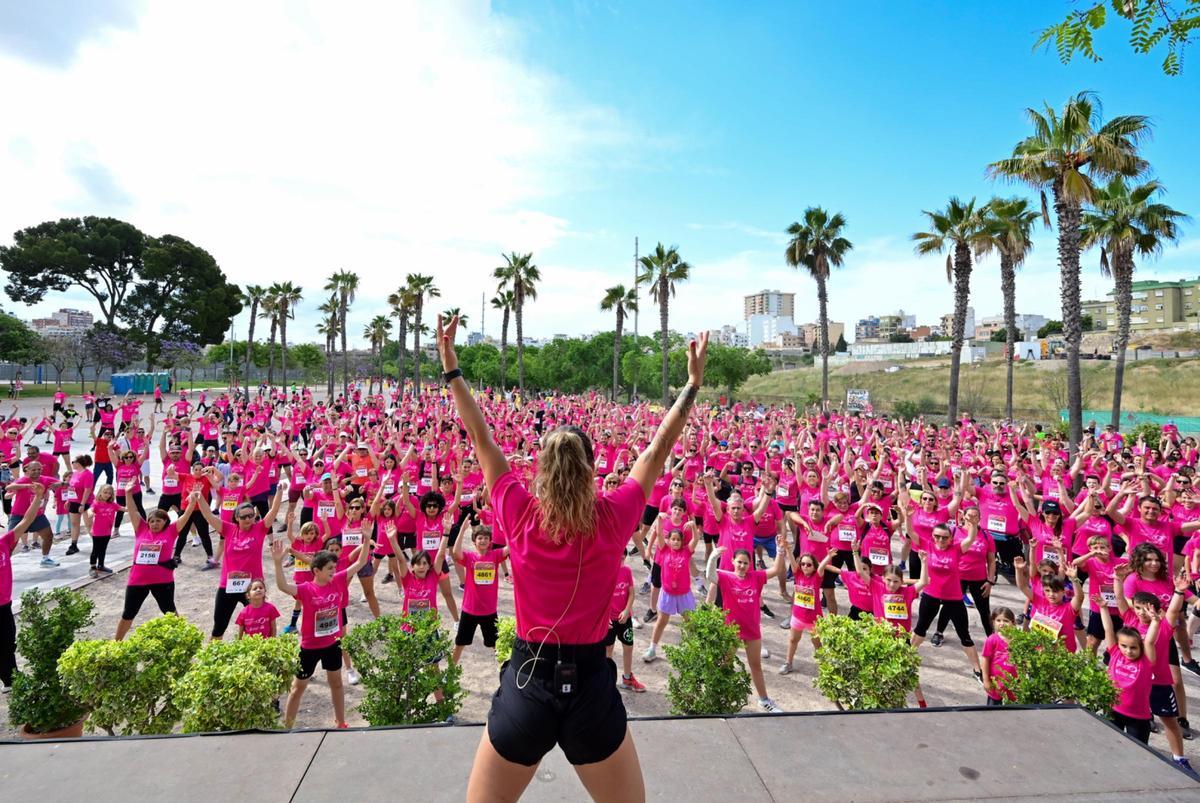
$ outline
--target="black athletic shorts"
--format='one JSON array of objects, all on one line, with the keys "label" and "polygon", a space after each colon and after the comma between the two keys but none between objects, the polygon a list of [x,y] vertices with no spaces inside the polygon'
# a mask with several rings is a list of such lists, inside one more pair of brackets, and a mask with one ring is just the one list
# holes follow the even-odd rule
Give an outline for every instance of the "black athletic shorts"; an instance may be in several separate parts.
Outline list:
[{"label": "black athletic shorts", "polygon": [[623,645],[632,646],[634,642],[633,633],[632,616],[623,623],[615,619],[611,620],[609,630],[605,638],[604,646],[613,646],[619,640]]},{"label": "black athletic shorts", "polygon": [[482,631],[484,644],[486,648],[494,648],[497,637],[497,631],[498,613],[487,615],[475,615],[462,611],[460,617],[454,642],[456,646],[467,646],[472,644],[476,627]]},{"label": "black athletic shorts", "polygon": [[662,575],[661,577],[662,565],[656,562],[652,564],[650,581],[653,587],[658,589],[662,589]]},{"label": "black athletic shorts", "polygon": [[718,544],[720,536],[719,534],[707,533],[702,533],[703,543],[708,544]]},{"label": "black athletic shorts", "polygon": [[333,644],[323,648],[309,649],[301,648],[299,652],[299,668],[295,676],[298,680],[310,680],[319,662],[326,671],[338,671],[342,668],[343,662],[340,639]]},{"label": "black athletic shorts", "polygon": [[645,505],[642,517],[642,524],[647,527],[652,526],[659,513],[659,510],[657,506]]},{"label": "black athletic shorts", "polygon": [[1177,700],[1173,686],[1164,684],[1152,684],[1151,689],[1150,702],[1152,713],[1157,716],[1164,717],[1179,717]]},{"label": "black athletic shorts", "polygon": [[571,660],[576,666],[575,683],[571,695],[558,695],[553,680],[554,668],[559,650],[550,644],[543,647],[539,661],[531,660],[536,647],[519,640],[515,643],[511,659],[502,666],[500,686],[493,697],[487,721],[487,733],[493,747],[504,760],[530,767],[535,766],[557,743],[572,766],[595,763],[610,757],[623,743],[627,730],[626,710],[616,683],[617,669],[612,660],[606,658],[604,645],[563,646],[564,660]]}]

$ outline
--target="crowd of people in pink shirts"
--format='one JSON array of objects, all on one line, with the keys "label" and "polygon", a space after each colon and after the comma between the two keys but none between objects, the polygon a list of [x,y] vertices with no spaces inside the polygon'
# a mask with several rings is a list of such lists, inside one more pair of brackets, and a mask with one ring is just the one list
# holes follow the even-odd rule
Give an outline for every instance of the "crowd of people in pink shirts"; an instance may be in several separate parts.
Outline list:
[{"label": "crowd of people in pink shirts", "polygon": [[[1036,426],[914,420],[738,403],[725,407],[696,405],[649,495],[612,588],[606,646],[621,666],[616,684],[633,694],[646,691],[634,672],[634,630],[645,629],[642,663],[656,662],[669,624],[707,602],[722,606],[743,640],[759,711],[781,710],[768,694],[764,622],[790,631],[777,674],[793,673],[797,652],[822,615],[841,613],[889,622],[915,645],[941,645],[950,626],[989,706],[1013,701],[1004,627],[1035,628],[1104,660],[1121,693],[1111,717],[1116,725],[1145,743],[1157,717],[1176,763],[1190,771],[1182,743],[1191,737],[1181,671],[1200,673],[1192,648],[1195,579],[1200,576],[1200,496],[1196,486],[1197,442],[1168,424],[1156,449],[1127,441],[1111,427],[1090,428],[1074,460],[1061,440]],[[213,576],[212,638],[299,632],[301,649],[295,683],[283,714],[289,726],[318,664],[326,671],[338,726],[345,726],[342,668],[351,684],[359,680],[340,645],[354,580],[375,617],[384,585],[394,583],[406,613],[445,611],[455,628],[454,662],[479,634],[488,649],[496,642],[500,587],[513,585],[508,532],[498,524],[478,456],[447,391],[438,385],[419,395],[391,384],[375,395],[354,384],[348,394],[319,400],[308,388],[183,394],[166,406],[159,391],[149,411],[140,398],[81,398],[82,416],[63,392],[39,419],[0,416],[0,486],[8,526],[0,541],[0,679],[8,686],[15,666],[11,555],[40,547],[42,566],[55,567],[55,533],[69,556],[89,545],[91,576],[108,577],[107,550],[126,517],[132,526],[133,556],[115,638],[124,637],[150,595],[163,613],[175,611],[175,581],[190,539],[206,556],[194,567]],[[598,496],[618,491],[666,412],[653,406],[616,404],[601,396],[529,395],[484,391],[475,399],[517,482],[530,484],[537,474],[542,436],[565,424],[581,426],[594,446],[592,474]],[[1015,584],[1028,603],[1017,609],[992,605],[991,590],[1000,582]],[[282,611],[268,600],[270,585],[290,599]],[[156,450],[162,469],[149,470]]]}]

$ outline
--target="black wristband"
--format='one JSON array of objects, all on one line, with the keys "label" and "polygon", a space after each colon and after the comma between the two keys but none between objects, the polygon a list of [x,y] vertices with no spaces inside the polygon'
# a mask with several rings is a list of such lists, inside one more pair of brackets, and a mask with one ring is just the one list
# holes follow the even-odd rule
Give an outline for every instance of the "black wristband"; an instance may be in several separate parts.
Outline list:
[{"label": "black wristband", "polygon": [[448,384],[456,378],[463,376],[463,372],[460,368],[456,368],[443,374],[443,382]]}]

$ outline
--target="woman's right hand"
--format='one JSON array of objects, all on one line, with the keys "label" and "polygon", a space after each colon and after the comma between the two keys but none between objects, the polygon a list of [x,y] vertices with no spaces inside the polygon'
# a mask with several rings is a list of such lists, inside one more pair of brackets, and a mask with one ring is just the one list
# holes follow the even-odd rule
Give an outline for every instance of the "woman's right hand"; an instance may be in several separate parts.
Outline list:
[{"label": "woman's right hand", "polygon": [[696,340],[691,341],[688,346],[688,368],[689,384],[699,388],[702,384],[707,355],[707,351],[709,340],[709,331],[703,331]]},{"label": "woman's right hand", "polygon": [[[446,373],[458,368],[458,361],[454,345],[454,341],[459,320],[459,316],[455,316],[447,322],[443,322],[443,317],[440,313],[437,317],[436,330],[436,341],[439,354],[441,358],[443,369]],[[689,371],[690,373],[691,362],[689,353]],[[701,364],[701,374],[703,368]]]}]

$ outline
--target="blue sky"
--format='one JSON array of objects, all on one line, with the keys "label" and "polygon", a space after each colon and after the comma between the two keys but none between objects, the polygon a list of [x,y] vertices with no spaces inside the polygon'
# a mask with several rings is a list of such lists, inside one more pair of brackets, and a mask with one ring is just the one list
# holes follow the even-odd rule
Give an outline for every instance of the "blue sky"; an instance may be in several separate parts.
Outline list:
[{"label": "blue sky", "polygon": [[[1028,132],[1022,109],[1091,88],[1101,95],[1106,116],[1137,112],[1153,117],[1156,134],[1145,150],[1176,209],[1200,213],[1200,165],[1193,152],[1200,116],[1197,68],[1189,63],[1182,78],[1165,78],[1155,57],[1135,57],[1117,28],[1099,39],[1104,62],[1061,65],[1053,54],[1031,50],[1037,31],[1072,7],[1066,2],[764,3],[473,2],[413,5],[264,3],[233,31],[223,22],[241,6],[218,3],[203,18],[165,3],[90,3],[96,22],[68,37],[43,19],[0,20],[30,35],[0,40],[0,78],[35,109],[27,118],[0,120],[0,167],[22,191],[0,202],[0,237],[44,219],[70,214],[113,214],[154,233],[176,233],[210,249],[234,281],[300,280],[308,297],[292,336],[311,337],[322,277],[343,266],[364,274],[364,290],[350,321],[353,337],[410,270],[435,274],[444,305],[477,311],[500,250],[532,250],[547,279],[540,299],[527,312],[526,331],[534,336],[586,332],[612,325],[596,306],[605,286],[631,279],[633,242],[678,244],[695,277],[680,288],[671,321],[683,331],[738,321],[742,294],[765,287],[796,291],[799,321],[816,316],[812,283],[782,265],[783,230],[811,204],[845,213],[856,249],[831,284],[831,316],[845,321],[902,308],[929,322],[951,307],[941,260],[913,257],[908,236],[924,226],[920,210],[943,206],[948,198],[1024,193],[986,180],[983,169]],[[1058,316],[1052,233],[1045,233],[1018,283],[1018,311]],[[63,97],[105,80],[150,98],[174,99],[140,118],[79,95],[97,114],[60,117]],[[1189,226],[1183,243],[1138,272],[1168,278],[1200,275],[1200,252]],[[985,261],[974,274],[974,305],[979,316],[999,313],[997,267]],[[1094,254],[1084,255],[1086,297],[1107,291]],[[221,64],[203,60],[210,34],[223,44]],[[48,297],[41,309],[85,299]]]}]

